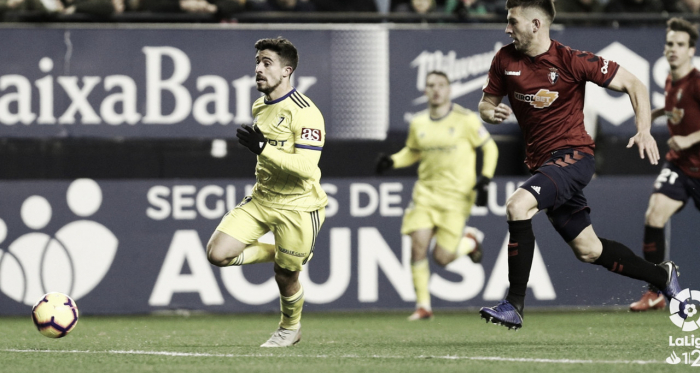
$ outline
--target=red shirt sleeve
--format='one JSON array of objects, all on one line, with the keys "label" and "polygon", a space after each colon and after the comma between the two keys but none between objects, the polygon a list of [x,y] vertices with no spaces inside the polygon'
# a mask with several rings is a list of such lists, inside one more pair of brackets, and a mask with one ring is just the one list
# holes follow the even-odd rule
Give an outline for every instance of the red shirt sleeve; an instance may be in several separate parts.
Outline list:
[{"label": "red shirt sleeve", "polygon": [[503,69],[501,63],[503,51],[501,48],[496,54],[493,59],[489,70],[487,79],[486,83],[483,88],[483,92],[489,94],[496,95],[502,97],[507,95],[507,91],[503,77],[504,77]]},{"label": "red shirt sleeve", "polygon": [[577,81],[590,81],[602,87],[607,87],[613,79],[619,69],[619,65],[615,62],[588,52],[572,50],[571,57],[571,72]]}]

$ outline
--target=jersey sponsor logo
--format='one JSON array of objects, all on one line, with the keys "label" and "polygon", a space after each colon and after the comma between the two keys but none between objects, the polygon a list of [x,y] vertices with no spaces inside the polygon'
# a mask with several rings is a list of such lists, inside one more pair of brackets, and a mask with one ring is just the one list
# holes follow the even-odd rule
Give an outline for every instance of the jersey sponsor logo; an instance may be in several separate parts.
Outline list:
[{"label": "jersey sponsor logo", "polygon": [[608,73],[608,69],[609,61],[608,59],[603,59],[603,64],[604,64],[601,68],[601,73],[605,75]]},{"label": "jersey sponsor logo", "polygon": [[286,118],[282,116],[278,118],[280,119],[279,120],[276,126],[276,127],[280,127],[279,126],[285,119]]},{"label": "jersey sponsor logo", "polygon": [[505,75],[510,76],[519,76],[521,75],[521,71],[510,71],[506,70],[505,73]]},{"label": "jersey sponsor logo", "polygon": [[318,129],[302,128],[302,130],[301,139],[311,141],[315,141],[320,142],[322,139],[321,131]]},{"label": "jersey sponsor logo", "polygon": [[278,251],[279,251],[283,253],[297,257],[302,257],[302,258],[306,256],[306,254],[297,252],[290,250],[284,248],[280,246],[278,246]]},{"label": "jersey sponsor logo", "polygon": [[559,76],[557,71],[559,70],[555,68],[551,68],[548,70],[550,70],[548,74],[548,79],[551,84],[555,84],[558,80]]},{"label": "jersey sponsor logo", "polygon": [[676,125],[680,124],[684,116],[684,109],[680,108],[675,108],[675,107],[670,111],[665,111],[665,114],[671,124]]},{"label": "jersey sponsor logo", "polygon": [[553,102],[557,99],[559,95],[557,91],[550,91],[546,89],[541,89],[535,94],[527,94],[516,92],[514,94],[515,99],[520,101],[527,102],[532,106],[539,109],[545,108],[551,106]]}]

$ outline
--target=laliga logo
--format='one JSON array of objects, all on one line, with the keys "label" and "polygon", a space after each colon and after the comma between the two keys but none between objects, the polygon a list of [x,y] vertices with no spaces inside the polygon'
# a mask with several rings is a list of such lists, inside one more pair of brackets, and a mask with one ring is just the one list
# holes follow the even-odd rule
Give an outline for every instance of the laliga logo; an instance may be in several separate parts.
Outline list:
[{"label": "laliga logo", "polygon": [[694,290],[684,289],[674,298],[670,302],[669,309],[671,314],[670,318],[673,323],[684,331],[695,331],[700,325],[698,322],[700,317],[693,320],[691,320],[692,317],[698,314],[698,302],[700,302],[700,291]]},{"label": "laliga logo", "polygon": [[[99,284],[111,266],[118,246],[118,240],[111,231],[99,223],[89,220],[78,220],[70,222],[52,233],[40,232],[52,219],[52,207],[44,197],[33,194],[23,202],[20,213],[22,222],[29,228],[37,231],[24,234],[8,245],[6,250],[0,248],[0,291],[15,301],[31,305],[44,294],[51,291],[62,292],[77,300],[87,294]],[[88,217],[94,214],[102,204],[102,191],[98,184],[90,179],[77,179],[71,183],[67,190],[66,200],[71,212],[80,217]],[[7,238],[7,226],[0,218],[0,244]]]}]

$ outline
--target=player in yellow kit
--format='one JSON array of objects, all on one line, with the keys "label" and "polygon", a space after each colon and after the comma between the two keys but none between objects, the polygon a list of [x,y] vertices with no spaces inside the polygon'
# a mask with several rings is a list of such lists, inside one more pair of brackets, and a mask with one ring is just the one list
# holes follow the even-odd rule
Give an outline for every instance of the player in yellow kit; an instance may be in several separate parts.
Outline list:
[{"label": "player in yellow kit", "polygon": [[[438,265],[445,266],[459,257],[468,254],[474,262],[480,262],[482,254],[480,246],[484,234],[472,227],[464,228],[475,200],[480,207],[486,204],[488,185],[495,172],[499,149],[475,113],[451,102],[449,77],[444,73],[436,70],[427,74],[425,93],[428,99],[428,109],[419,113],[412,119],[405,147],[391,156],[380,154],[376,167],[377,174],[391,168],[407,167],[419,161],[418,179],[414,187],[412,201],[405,212],[401,232],[410,236],[412,241],[411,267],[416,297],[416,309],[408,320],[429,319],[433,317],[428,286],[430,274],[427,254],[432,237],[437,240],[432,255]],[[479,147],[483,153],[482,175],[476,179],[476,151]]]},{"label": "player in yellow kit", "polygon": [[[298,92],[291,86],[290,79],[298,64],[298,53],[292,43],[283,38],[260,40],[256,42],[256,83],[258,91],[265,94],[253,104],[254,125],[237,129],[238,142],[257,155],[256,180],[251,196],[246,196],[238,206],[226,214],[212,235],[207,247],[208,258],[211,263],[221,267],[274,261],[275,278],[280,291],[281,319],[279,327],[262,347],[284,347],[296,344],[301,338],[300,318],[304,301],[304,293],[298,277],[303,265],[311,259],[317,234],[324,221],[327,198],[319,183],[321,172],[318,165],[325,140],[324,120],[319,110],[308,97]],[[275,240],[274,245],[258,242],[259,237],[272,230]]]}]

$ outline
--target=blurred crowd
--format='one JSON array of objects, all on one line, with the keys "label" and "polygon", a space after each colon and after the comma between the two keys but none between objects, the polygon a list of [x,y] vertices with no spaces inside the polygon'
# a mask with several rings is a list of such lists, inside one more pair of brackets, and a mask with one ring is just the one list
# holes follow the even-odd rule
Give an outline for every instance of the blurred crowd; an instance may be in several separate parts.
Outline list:
[{"label": "blurred crowd", "polygon": [[[456,15],[463,20],[475,15],[505,14],[505,0],[313,0],[0,0],[0,15],[25,13],[52,15],[84,14],[99,17],[107,17],[112,15],[133,12],[167,14],[187,13],[194,14],[210,14],[221,20],[234,19],[237,14],[248,12],[366,12],[422,15],[433,14]],[[700,15],[700,0],[555,0],[558,13],[658,13],[662,12]]]}]

